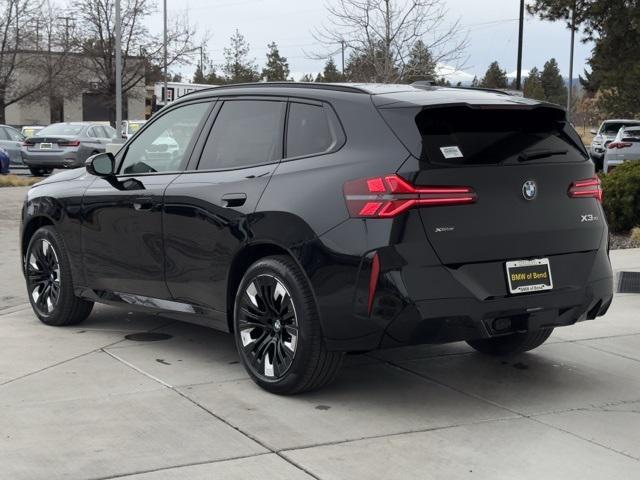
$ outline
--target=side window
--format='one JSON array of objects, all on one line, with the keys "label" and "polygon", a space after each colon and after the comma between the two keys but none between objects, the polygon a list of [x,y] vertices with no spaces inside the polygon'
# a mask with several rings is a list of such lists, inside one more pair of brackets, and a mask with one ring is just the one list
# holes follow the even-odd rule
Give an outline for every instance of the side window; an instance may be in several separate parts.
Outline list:
[{"label": "side window", "polygon": [[324,153],[335,145],[336,139],[332,131],[331,125],[325,108],[321,106],[301,103],[290,103],[287,125],[287,142],[286,155],[288,158],[293,157]]},{"label": "side window", "polygon": [[100,136],[96,126],[92,126],[87,130],[87,134],[89,137],[96,138]]},{"label": "side window", "polygon": [[0,140],[9,140],[10,138],[7,129],[3,127],[0,127]]},{"label": "side window", "polygon": [[104,127],[103,125],[104,135],[103,139],[104,138],[110,139],[115,137],[116,133],[117,133],[115,129],[109,125],[105,125]]},{"label": "side window", "polygon": [[174,171],[178,170],[185,159],[188,152],[188,148],[210,106],[209,102],[204,102],[177,107],[152,121],[149,125],[128,147],[121,164],[119,173],[126,174]]},{"label": "side window", "polygon": [[283,123],[286,103],[281,101],[251,100],[234,100],[225,102],[218,114],[214,125],[211,130],[198,165],[198,170],[217,169],[226,169],[247,167],[271,162],[282,158]]},{"label": "side window", "polygon": [[23,141],[24,137],[17,131],[11,128],[6,128],[9,138],[13,141]]}]

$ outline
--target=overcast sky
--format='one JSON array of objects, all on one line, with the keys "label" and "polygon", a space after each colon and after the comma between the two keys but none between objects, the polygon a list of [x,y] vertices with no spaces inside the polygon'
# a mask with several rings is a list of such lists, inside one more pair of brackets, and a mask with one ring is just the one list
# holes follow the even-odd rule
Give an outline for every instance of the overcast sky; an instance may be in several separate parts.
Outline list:
[{"label": "overcast sky", "polygon": [[[208,53],[216,64],[223,62],[223,50],[236,28],[246,37],[251,46],[251,54],[261,66],[264,62],[266,46],[270,41],[276,41],[282,54],[288,58],[291,71],[298,73],[309,73],[321,71],[324,62],[308,59],[308,52],[322,52],[322,46],[315,43],[311,30],[326,19],[325,0],[167,0],[169,16],[181,14],[187,11],[190,19],[201,32],[209,31],[210,36]],[[497,60],[508,73],[516,70],[517,52],[519,0],[445,0],[448,10],[447,21],[452,22],[459,18],[464,29],[469,32],[469,45],[466,51],[467,60],[464,70],[472,75],[482,76],[490,62]],[[525,22],[523,68],[527,70],[535,66],[541,68],[545,61],[552,57],[556,58],[564,75],[568,75],[570,33],[562,22],[543,22],[527,15]],[[576,42],[575,76],[582,72],[593,45]],[[162,25],[162,15],[160,10],[151,20],[152,31],[160,33]],[[183,71],[187,77],[191,75],[194,68],[185,67]]]}]

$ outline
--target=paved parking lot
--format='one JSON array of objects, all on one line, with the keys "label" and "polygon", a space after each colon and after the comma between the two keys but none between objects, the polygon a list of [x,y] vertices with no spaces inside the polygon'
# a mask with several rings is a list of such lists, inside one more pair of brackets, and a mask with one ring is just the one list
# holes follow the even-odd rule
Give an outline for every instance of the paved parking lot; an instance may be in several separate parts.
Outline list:
[{"label": "paved parking lot", "polygon": [[[28,308],[19,270],[17,240],[17,210],[25,189],[0,189],[0,270],[0,479],[98,479],[124,477],[137,480],[184,479],[306,479],[310,478],[425,479],[640,479],[640,295],[618,295],[606,318],[557,331],[549,342],[534,352],[505,360],[488,358],[472,352],[465,344],[406,348],[350,357],[337,381],[325,390],[296,397],[277,397],[259,390],[247,377],[238,362],[231,337],[204,328],[107,307],[97,307],[87,322],[76,327],[54,328],[41,325]],[[611,252],[615,268],[640,271],[640,250]],[[167,333],[170,339],[153,342],[138,342],[125,339],[126,334],[151,331]]]}]

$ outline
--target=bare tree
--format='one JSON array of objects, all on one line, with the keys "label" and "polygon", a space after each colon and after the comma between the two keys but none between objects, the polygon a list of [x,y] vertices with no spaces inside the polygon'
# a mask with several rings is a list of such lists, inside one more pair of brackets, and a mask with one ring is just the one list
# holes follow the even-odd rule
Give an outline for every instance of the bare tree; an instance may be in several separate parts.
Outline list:
[{"label": "bare tree", "polygon": [[[115,0],[74,0],[73,4],[78,26],[73,46],[86,58],[82,64],[85,70],[81,78],[91,85],[91,90],[105,99],[108,103],[111,122],[115,117]],[[121,13],[122,25],[122,51],[123,65],[122,88],[123,94],[134,94],[133,89],[145,80],[145,66],[162,64],[163,40],[150,33],[143,21],[155,11],[156,6],[154,0],[124,0]],[[174,17],[168,29],[167,42],[169,67],[189,62],[197,49],[194,44],[195,32],[186,15]]]},{"label": "bare tree", "polygon": [[[350,58],[359,63],[368,77],[368,81],[391,83],[401,81],[405,75],[411,52],[418,41],[422,41],[435,63],[452,63],[459,69],[462,65],[462,59],[468,40],[467,34],[463,32],[459,19],[447,25],[445,4],[444,0],[337,0],[332,4],[327,5],[329,16],[328,23],[317,28],[313,33],[316,40],[330,50],[329,55],[334,55],[344,48],[350,50]],[[313,58],[327,58],[327,53],[315,53]]]},{"label": "bare tree", "polygon": [[5,123],[5,108],[26,98],[42,88],[45,81],[36,75],[22,76],[33,64],[33,58],[24,52],[24,44],[28,45],[30,41],[35,35],[34,20],[40,17],[42,3],[34,0],[0,0],[0,123]]}]

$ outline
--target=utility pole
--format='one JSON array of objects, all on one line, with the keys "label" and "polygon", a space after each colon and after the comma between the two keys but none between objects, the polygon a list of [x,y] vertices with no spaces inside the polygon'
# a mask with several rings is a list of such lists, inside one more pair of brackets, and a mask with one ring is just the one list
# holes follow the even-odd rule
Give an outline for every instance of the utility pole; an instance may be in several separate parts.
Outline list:
[{"label": "utility pole", "polygon": [[525,1],[521,0],[520,3],[519,29],[518,51],[517,66],[516,89],[520,91],[522,88],[522,62],[523,40],[524,14]]},{"label": "utility pole", "polygon": [[199,47],[198,47],[200,51],[200,67],[201,73],[203,76],[204,78],[204,60],[203,47],[201,46]]},{"label": "utility pole", "polygon": [[121,0],[115,0],[115,82],[115,90],[116,112],[115,126],[117,133],[116,135],[118,144],[122,139],[122,60],[121,37]]},{"label": "utility pole", "polygon": [[573,81],[574,53],[575,41],[576,19],[576,1],[574,1],[572,10],[571,15],[571,40],[570,55],[569,78],[569,85],[567,103],[567,117],[570,121],[572,107]]},{"label": "utility pole", "polygon": [[167,0],[163,0],[163,32],[164,44],[163,59],[164,81],[164,85],[163,102],[166,107],[168,100],[168,64],[167,41]]},{"label": "utility pole", "polygon": [[342,75],[344,78],[345,68],[345,44],[344,40],[341,40],[341,52],[342,66],[341,64],[342,70]]}]

